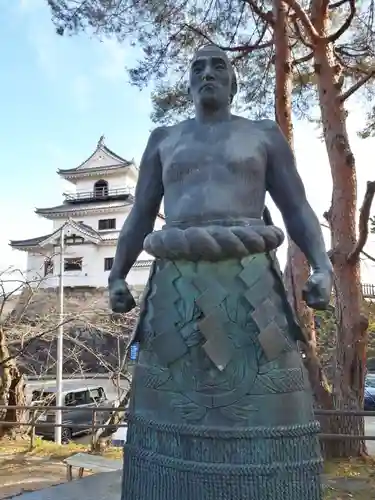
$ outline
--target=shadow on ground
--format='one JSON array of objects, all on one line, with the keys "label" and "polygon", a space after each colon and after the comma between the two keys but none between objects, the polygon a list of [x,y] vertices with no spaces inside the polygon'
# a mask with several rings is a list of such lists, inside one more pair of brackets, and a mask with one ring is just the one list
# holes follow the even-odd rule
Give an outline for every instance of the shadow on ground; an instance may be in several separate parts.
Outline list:
[{"label": "shadow on ground", "polygon": [[[79,446],[68,446],[57,449],[54,445],[48,446],[44,444],[42,448],[38,448],[31,453],[27,451],[27,446],[17,448],[10,446],[6,448],[0,447],[0,500],[15,498],[15,500],[23,499],[23,493],[41,490],[66,482],[66,469],[63,463],[63,459],[70,455],[79,451],[85,451]],[[361,460],[350,460],[330,462],[325,464],[324,482],[325,486],[325,500],[371,500],[375,498],[375,461],[371,458]],[[84,500],[88,488],[98,495],[97,482],[103,490],[101,497],[93,496],[87,498],[98,500],[110,498],[116,500],[120,490],[120,474],[116,473],[116,481],[112,480],[106,485],[105,477],[110,478],[107,474],[89,478],[79,486],[80,481],[57,489],[62,491],[62,499],[75,497],[63,496],[72,488],[81,489],[80,499]],[[25,500],[41,500],[51,498],[48,488],[44,493],[40,492],[35,495],[25,495]],[[108,450],[107,456],[113,458],[119,458],[120,449]]]}]

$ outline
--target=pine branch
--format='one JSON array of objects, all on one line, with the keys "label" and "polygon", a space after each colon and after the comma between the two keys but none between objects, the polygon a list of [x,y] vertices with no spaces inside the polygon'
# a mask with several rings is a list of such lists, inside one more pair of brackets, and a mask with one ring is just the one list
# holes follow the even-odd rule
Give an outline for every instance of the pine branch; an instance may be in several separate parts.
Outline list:
[{"label": "pine branch", "polygon": [[360,254],[363,250],[368,238],[369,231],[368,224],[369,226],[370,213],[371,207],[375,193],[375,181],[368,181],[366,191],[362,205],[360,210],[359,223],[359,235],[358,240],[352,252],[348,255],[347,260],[349,263],[354,264],[358,259]]},{"label": "pine branch", "polygon": [[[295,32],[296,37],[307,47],[310,49],[314,48],[312,44],[308,41],[302,32],[302,31],[298,23],[298,18],[296,14],[294,14],[291,18]],[[313,49],[312,52],[313,54]]]},{"label": "pine branch", "polygon": [[295,66],[302,63],[307,62],[312,59],[313,59],[314,55],[314,52],[311,52],[307,54],[306,55],[294,60],[292,63],[293,66]]},{"label": "pine branch", "polygon": [[368,74],[364,76],[360,79],[341,95],[340,99],[342,103],[343,102],[350,97],[358,90],[364,85],[372,78],[375,77],[375,71],[373,71]]},{"label": "pine branch", "polygon": [[355,0],[349,0],[350,7],[350,11],[349,15],[340,28],[333,34],[329,36],[328,35],[327,41],[330,42],[334,42],[342,36],[349,28],[353,20],[356,13],[356,9]]},{"label": "pine branch", "polygon": [[338,8],[347,3],[350,0],[340,0],[334,3],[329,5],[328,8],[331,10]]},{"label": "pine branch", "polygon": [[363,250],[360,252],[368,259],[374,262],[375,262],[375,257],[372,256]]},{"label": "pine branch", "polygon": [[303,9],[297,0],[284,0],[294,11],[297,17],[303,25],[310,37],[313,43],[317,43],[322,39],[319,35],[306,11]]},{"label": "pine branch", "polygon": [[356,11],[355,0],[348,0],[350,4],[350,11],[349,15],[341,27],[334,33],[326,37],[320,36],[318,32],[312,22],[307,12],[301,7],[300,3],[296,0],[284,0],[294,11],[295,15],[303,25],[311,40],[314,45],[320,42],[332,43],[342,36],[345,31],[349,28],[354,18]]},{"label": "pine branch", "polygon": [[231,52],[243,52],[247,53],[254,50],[258,50],[266,48],[271,46],[273,42],[272,40],[265,42],[261,43],[266,33],[267,29],[267,25],[265,25],[258,39],[258,41],[253,44],[249,44],[234,46],[226,46],[220,45],[216,43],[202,31],[198,28],[191,25],[185,24],[185,28],[191,31],[205,39],[209,43],[216,46],[224,51]]},{"label": "pine branch", "polygon": [[260,7],[259,7],[255,1],[256,0],[244,0],[245,3],[249,5],[252,11],[260,18],[265,22],[269,24],[270,24],[273,28],[275,24],[275,20],[272,12],[270,11],[265,11]]}]

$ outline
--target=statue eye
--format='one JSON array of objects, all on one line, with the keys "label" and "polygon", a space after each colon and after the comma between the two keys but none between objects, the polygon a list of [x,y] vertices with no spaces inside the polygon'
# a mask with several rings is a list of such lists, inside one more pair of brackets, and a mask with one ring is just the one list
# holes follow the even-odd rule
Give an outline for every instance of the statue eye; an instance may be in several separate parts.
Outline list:
[{"label": "statue eye", "polygon": [[224,63],[218,63],[215,65],[215,69],[222,70],[226,69],[226,67]]}]

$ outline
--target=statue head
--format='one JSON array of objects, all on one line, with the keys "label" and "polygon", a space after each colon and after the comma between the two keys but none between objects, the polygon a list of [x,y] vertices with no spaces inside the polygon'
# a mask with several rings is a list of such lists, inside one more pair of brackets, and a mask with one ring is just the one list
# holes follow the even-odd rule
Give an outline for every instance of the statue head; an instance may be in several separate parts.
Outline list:
[{"label": "statue head", "polygon": [[195,107],[210,109],[217,109],[229,107],[237,91],[237,82],[234,70],[225,52],[221,49],[214,45],[207,45],[198,49],[191,63],[189,92],[193,99]]}]

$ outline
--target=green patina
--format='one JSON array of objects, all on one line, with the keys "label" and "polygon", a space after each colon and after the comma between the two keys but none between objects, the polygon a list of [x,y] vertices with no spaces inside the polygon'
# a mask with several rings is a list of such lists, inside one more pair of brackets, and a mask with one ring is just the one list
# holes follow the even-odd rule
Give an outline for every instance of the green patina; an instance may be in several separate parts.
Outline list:
[{"label": "green patina", "polygon": [[128,499],[171,500],[178,498],[200,500],[234,499],[275,500],[320,500],[322,495],[320,482],[321,458],[317,437],[318,427],[314,419],[309,385],[296,343],[301,334],[286,299],[276,259],[267,254],[216,262],[156,261],[150,278],[136,335],[141,345],[139,360],[135,370],[131,399],[128,438],[125,450],[124,481],[132,487],[125,489]]}]

